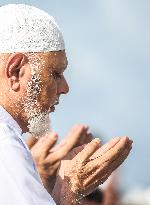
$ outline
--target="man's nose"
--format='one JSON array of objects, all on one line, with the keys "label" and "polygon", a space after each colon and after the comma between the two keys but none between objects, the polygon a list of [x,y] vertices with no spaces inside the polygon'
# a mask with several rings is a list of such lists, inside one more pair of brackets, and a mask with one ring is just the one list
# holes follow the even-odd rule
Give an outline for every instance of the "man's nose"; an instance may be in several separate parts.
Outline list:
[{"label": "man's nose", "polygon": [[69,87],[67,82],[65,78],[63,77],[61,81],[58,86],[58,94],[67,94],[69,91]]}]

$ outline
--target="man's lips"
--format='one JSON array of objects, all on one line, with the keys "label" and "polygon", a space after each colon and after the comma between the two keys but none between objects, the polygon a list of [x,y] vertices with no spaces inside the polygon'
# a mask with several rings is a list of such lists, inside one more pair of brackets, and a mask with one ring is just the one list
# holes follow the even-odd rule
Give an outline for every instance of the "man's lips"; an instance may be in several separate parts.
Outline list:
[{"label": "man's lips", "polygon": [[59,104],[58,100],[56,103],[49,108],[49,112],[54,112],[55,110],[55,105],[58,105]]},{"label": "man's lips", "polygon": [[54,112],[55,110],[55,106],[54,105],[50,107],[50,112]]}]

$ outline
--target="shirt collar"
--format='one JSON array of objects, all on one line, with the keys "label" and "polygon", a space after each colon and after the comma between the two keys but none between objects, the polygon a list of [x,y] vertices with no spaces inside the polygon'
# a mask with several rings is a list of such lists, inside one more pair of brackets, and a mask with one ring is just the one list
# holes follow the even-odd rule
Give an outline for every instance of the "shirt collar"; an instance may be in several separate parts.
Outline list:
[{"label": "shirt collar", "polygon": [[21,136],[22,134],[22,130],[18,124],[8,112],[0,105],[0,121],[8,123],[10,125],[16,129]]}]

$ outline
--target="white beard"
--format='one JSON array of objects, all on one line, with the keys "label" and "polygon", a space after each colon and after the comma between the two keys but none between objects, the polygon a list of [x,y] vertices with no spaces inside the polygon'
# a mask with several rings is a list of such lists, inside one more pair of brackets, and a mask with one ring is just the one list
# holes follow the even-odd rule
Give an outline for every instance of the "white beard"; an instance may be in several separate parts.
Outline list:
[{"label": "white beard", "polygon": [[40,138],[41,137],[46,136],[47,133],[50,132],[51,128],[50,130],[50,121],[48,113],[41,113],[43,112],[40,113],[33,117],[30,117],[28,121],[28,126],[29,132],[35,136],[36,138]]},{"label": "white beard", "polygon": [[41,92],[41,88],[39,87],[40,77],[34,72],[33,71],[31,81],[28,82],[27,91],[27,97],[25,101],[24,102],[24,110],[28,117],[28,126],[29,132],[37,138],[43,137],[44,136],[49,132],[51,131],[50,126],[50,122],[49,115],[48,111],[43,112],[42,113],[40,104],[37,102],[37,98],[40,92]]}]

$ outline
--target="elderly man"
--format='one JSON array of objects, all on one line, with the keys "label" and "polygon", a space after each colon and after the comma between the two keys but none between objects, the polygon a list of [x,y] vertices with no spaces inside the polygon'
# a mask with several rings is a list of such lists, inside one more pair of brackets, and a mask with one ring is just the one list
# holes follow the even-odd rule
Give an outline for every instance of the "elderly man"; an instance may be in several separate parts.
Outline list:
[{"label": "elderly man", "polygon": [[105,181],[108,177],[127,157],[132,147],[132,141],[126,137],[113,139],[107,144],[101,147],[99,139],[95,139],[85,146],[81,146],[72,150],[61,162],[61,163],[51,197],[43,186],[28,148],[20,135],[25,132],[29,132],[36,136],[45,136],[41,141],[47,142],[40,156],[41,159],[45,158],[45,163],[49,161],[49,146],[55,143],[57,136],[54,132],[53,137],[49,140],[50,127],[49,124],[49,113],[55,110],[55,106],[59,100],[60,95],[68,92],[68,86],[63,74],[67,66],[67,61],[64,43],[62,35],[54,19],[43,11],[32,6],[11,4],[0,7],[0,78],[1,80],[0,89],[0,180],[1,184],[0,189],[0,204],[11,205],[19,204],[23,205],[36,204],[34,205],[48,204],[75,205],[81,203],[83,198],[94,190],[97,186]]}]

